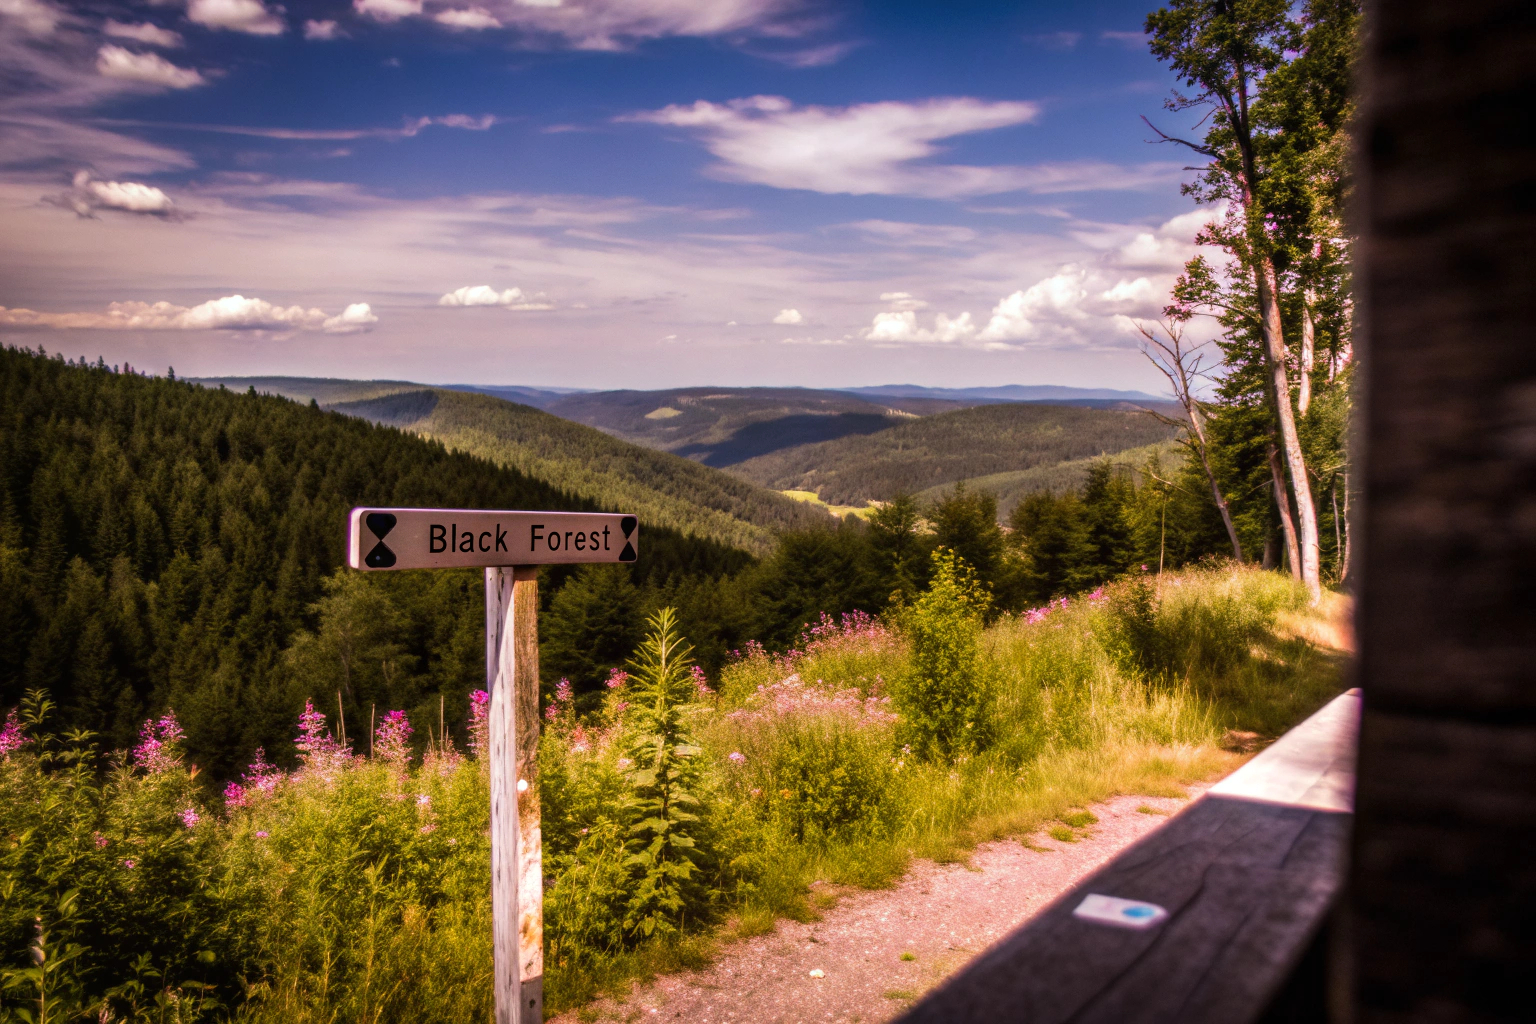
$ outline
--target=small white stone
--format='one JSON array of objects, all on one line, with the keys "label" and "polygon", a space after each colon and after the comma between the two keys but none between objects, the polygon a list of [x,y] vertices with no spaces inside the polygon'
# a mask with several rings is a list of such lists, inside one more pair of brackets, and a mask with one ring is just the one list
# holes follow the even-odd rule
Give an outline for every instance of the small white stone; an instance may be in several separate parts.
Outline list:
[{"label": "small white stone", "polygon": [[819,969],[812,969],[809,973],[810,978],[820,979],[825,977],[825,972],[818,968]]},{"label": "small white stone", "polygon": [[526,779],[519,779],[517,783],[517,790],[519,793],[526,792],[530,786]]}]

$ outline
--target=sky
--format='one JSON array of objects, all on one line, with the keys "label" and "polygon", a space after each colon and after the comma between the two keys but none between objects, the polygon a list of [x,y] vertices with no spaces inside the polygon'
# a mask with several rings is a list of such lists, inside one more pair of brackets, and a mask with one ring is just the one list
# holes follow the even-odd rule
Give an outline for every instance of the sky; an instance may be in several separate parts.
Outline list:
[{"label": "sky", "polygon": [[1135,322],[1157,315],[1202,223],[1215,214],[1181,194],[1187,155],[1155,143],[1143,116],[1165,130],[1188,129],[1193,115],[1163,109],[1176,81],[1149,53],[1140,28],[1153,2],[891,3],[813,0],[342,0],[281,5],[267,0],[0,0],[0,342],[180,376],[290,375],[587,388],[1037,384],[1166,390],[1138,349]]}]

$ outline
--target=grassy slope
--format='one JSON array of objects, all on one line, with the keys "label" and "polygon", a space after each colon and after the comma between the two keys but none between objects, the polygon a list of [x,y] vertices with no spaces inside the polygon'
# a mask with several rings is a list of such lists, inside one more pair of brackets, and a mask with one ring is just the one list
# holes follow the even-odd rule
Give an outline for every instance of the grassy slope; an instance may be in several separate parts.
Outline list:
[{"label": "grassy slope", "polygon": [[[1046,491],[1056,494],[1082,486],[1091,467],[1106,457],[1113,466],[1139,470],[1154,454],[1162,464],[1165,478],[1171,478],[1183,461],[1184,449],[1178,441],[1170,440],[1110,454],[1066,461],[1028,469],[987,475],[966,480],[967,486],[974,490],[988,491],[998,499],[999,520],[1005,520],[1017,504],[1030,494]],[[915,497],[924,504],[940,498],[954,485],[945,484],[920,491]]]},{"label": "grassy slope", "polygon": [[732,466],[729,472],[775,490],[812,490],[831,505],[862,504],[870,500],[885,500],[904,490],[913,493],[956,481],[1037,468],[1170,440],[1175,431],[1146,414],[1051,405],[1007,404],[982,406],[914,420],[877,433],[785,449]]},{"label": "grassy slope", "polygon": [[423,389],[333,406],[338,411],[401,428],[441,441],[444,445],[509,466],[608,507],[638,514],[642,520],[708,537],[761,554],[771,549],[775,531],[826,523],[826,515],[814,508],[683,458],[621,441],[597,430],[529,407],[487,396],[437,389]]}]

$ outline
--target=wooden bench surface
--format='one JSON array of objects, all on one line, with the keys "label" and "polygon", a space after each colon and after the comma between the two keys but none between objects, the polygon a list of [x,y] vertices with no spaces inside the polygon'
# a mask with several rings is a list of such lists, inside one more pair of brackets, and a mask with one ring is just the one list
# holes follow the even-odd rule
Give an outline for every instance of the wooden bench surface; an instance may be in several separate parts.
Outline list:
[{"label": "wooden bench surface", "polygon": [[[1029,1024],[1155,1022],[1238,1024],[1257,1019],[1298,963],[1336,898],[1345,867],[1351,819],[1353,752],[1359,712],[1358,691],[1350,691],[1324,708],[1169,822],[1127,850],[916,1004],[899,1020],[904,1024],[1017,1021]],[[1168,919],[1146,931],[1126,930],[1073,917],[1073,911],[1088,893],[1152,902],[1168,910]]]}]

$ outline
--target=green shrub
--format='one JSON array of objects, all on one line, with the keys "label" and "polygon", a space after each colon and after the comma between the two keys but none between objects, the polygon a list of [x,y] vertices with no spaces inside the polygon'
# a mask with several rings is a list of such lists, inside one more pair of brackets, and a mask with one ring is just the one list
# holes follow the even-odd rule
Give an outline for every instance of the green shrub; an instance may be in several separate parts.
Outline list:
[{"label": "green shrub", "polygon": [[709,854],[695,841],[701,806],[697,796],[701,773],[696,758],[700,750],[685,721],[696,707],[698,688],[691,670],[690,649],[677,631],[674,611],[666,607],[649,618],[651,632],[641,644],[631,674],[627,777],[632,791],[626,803],[631,853],[626,863],[637,870],[638,877],[624,916],[624,928],[645,937],[675,934],[687,920],[706,913],[710,897],[698,868]]},{"label": "green shrub", "polygon": [[889,751],[850,730],[821,725],[787,732],[771,768],[769,803],[789,837],[797,842],[818,843],[855,834],[878,835],[888,830],[891,806],[892,761]]},{"label": "green shrub", "polygon": [[903,736],[916,754],[928,760],[946,760],[977,752],[989,743],[993,734],[992,708],[994,695],[991,674],[982,657],[979,640],[989,599],[971,570],[958,555],[941,548],[934,553],[931,586],[903,615],[902,624],[912,649],[910,666],[895,689],[896,705],[901,716]]}]

